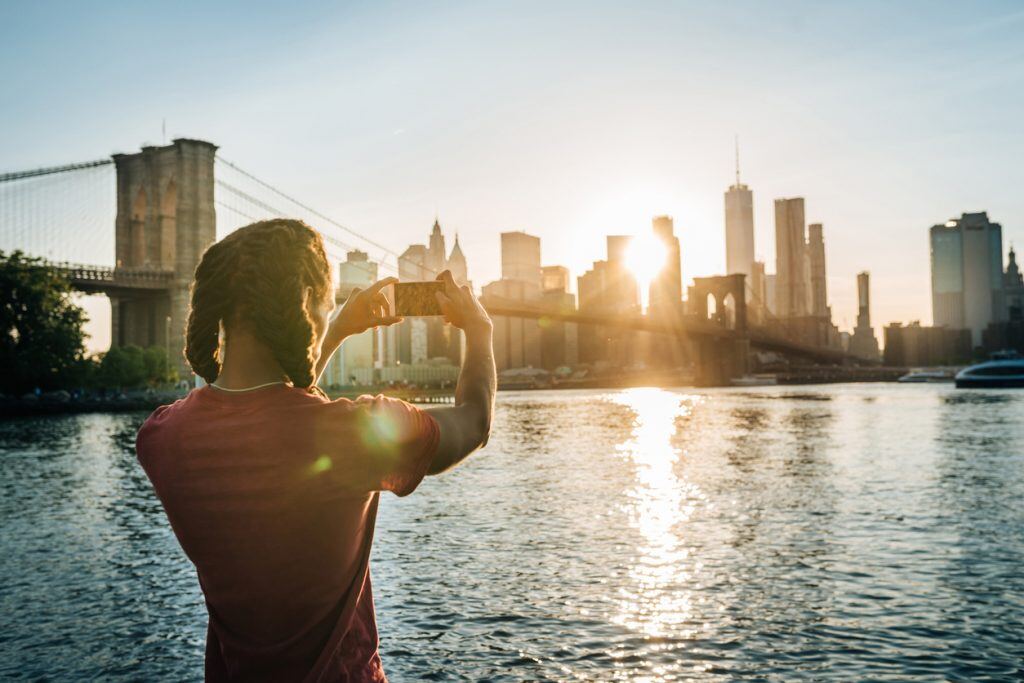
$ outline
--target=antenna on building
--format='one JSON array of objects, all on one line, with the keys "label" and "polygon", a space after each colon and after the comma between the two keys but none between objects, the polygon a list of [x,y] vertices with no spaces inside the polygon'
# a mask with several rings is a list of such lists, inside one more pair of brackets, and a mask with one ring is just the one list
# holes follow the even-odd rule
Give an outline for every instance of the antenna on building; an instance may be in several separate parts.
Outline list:
[{"label": "antenna on building", "polygon": [[740,172],[739,155],[738,138],[738,134],[734,135],[735,153],[736,179],[736,186],[738,187],[740,184]]}]

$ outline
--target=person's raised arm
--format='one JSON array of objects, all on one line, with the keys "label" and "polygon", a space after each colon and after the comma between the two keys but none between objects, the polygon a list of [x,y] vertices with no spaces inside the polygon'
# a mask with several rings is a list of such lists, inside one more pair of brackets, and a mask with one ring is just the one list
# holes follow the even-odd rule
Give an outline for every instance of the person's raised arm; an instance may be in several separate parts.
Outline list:
[{"label": "person's raised arm", "polygon": [[444,293],[437,295],[445,320],[465,333],[466,351],[455,393],[455,405],[428,409],[429,414],[438,422],[440,430],[439,444],[427,474],[438,474],[452,467],[474,451],[486,444],[490,432],[497,381],[493,353],[491,320],[468,286],[458,287],[448,270],[437,278],[445,284]]},{"label": "person's raised arm", "polygon": [[314,375],[314,384],[317,384],[332,355],[346,338],[378,326],[388,326],[401,322],[403,318],[391,314],[392,306],[382,289],[399,281],[396,277],[389,277],[377,281],[364,290],[357,287],[352,290],[345,302],[331,320],[323,340]]}]

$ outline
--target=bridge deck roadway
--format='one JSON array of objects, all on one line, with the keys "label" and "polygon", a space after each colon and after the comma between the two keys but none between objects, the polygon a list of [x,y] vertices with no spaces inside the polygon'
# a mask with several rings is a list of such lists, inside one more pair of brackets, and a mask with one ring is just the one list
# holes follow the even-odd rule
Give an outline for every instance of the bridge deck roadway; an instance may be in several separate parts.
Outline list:
[{"label": "bridge deck roadway", "polygon": [[133,291],[155,291],[166,290],[174,280],[174,271],[142,268],[118,268],[65,263],[50,264],[64,274],[75,289],[88,293],[109,293]]},{"label": "bridge deck roadway", "polygon": [[[576,312],[561,312],[508,304],[504,303],[485,305],[489,315],[559,321],[591,325],[635,330],[686,337],[700,337],[727,340],[742,338],[742,333],[713,323],[685,318],[673,321],[661,321],[638,315],[595,315]],[[802,344],[754,328],[745,332],[751,347],[805,358],[824,363],[840,363],[850,358],[845,352]]]},{"label": "bridge deck roadway", "polygon": [[[574,311],[560,311],[532,307],[516,302],[492,302],[484,305],[490,315],[532,319],[544,319],[588,325],[626,329],[679,336],[731,340],[744,337],[741,333],[714,323],[688,318],[666,321],[633,314],[591,314]],[[154,292],[167,289],[174,280],[174,272],[165,270],[116,268],[66,263],[54,263],[68,278],[74,288],[82,292],[116,294]],[[825,363],[840,363],[849,358],[844,352],[801,344],[757,329],[749,329],[745,335],[752,347],[806,358]]]}]

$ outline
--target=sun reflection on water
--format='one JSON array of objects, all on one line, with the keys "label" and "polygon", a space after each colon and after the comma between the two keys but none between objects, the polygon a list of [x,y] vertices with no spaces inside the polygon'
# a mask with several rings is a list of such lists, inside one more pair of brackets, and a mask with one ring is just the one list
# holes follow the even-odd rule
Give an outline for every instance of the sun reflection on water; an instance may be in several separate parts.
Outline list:
[{"label": "sun reflection on water", "polygon": [[629,570],[630,582],[620,590],[621,603],[615,622],[651,637],[686,637],[688,630],[695,634],[702,627],[692,623],[694,593],[692,589],[701,566],[685,546],[679,527],[687,522],[704,497],[698,487],[678,477],[674,471],[681,455],[672,442],[678,419],[688,415],[698,397],[690,397],[655,388],[628,389],[612,399],[631,409],[635,417],[630,439],[616,449],[635,466],[635,486],[627,492],[628,500],[624,505],[631,524],[638,532],[635,563]]}]

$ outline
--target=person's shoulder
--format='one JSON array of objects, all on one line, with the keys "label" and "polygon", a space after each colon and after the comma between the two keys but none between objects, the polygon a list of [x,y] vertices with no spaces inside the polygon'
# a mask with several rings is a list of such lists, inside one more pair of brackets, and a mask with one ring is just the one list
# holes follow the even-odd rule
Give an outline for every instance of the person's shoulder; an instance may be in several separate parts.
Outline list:
[{"label": "person's shoulder", "polygon": [[168,425],[172,423],[177,416],[192,409],[199,400],[199,392],[203,389],[192,389],[187,395],[171,403],[157,407],[146,419],[141,426],[136,436],[136,453],[140,459],[150,452],[152,444],[161,438],[166,431]]},{"label": "person's shoulder", "polygon": [[175,400],[171,403],[160,406],[155,409],[147,419],[144,424],[164,420],[181,412],[195,408],[202,400],[202,395],[208,390],[205,388],[193,388],[184,396]]}]

